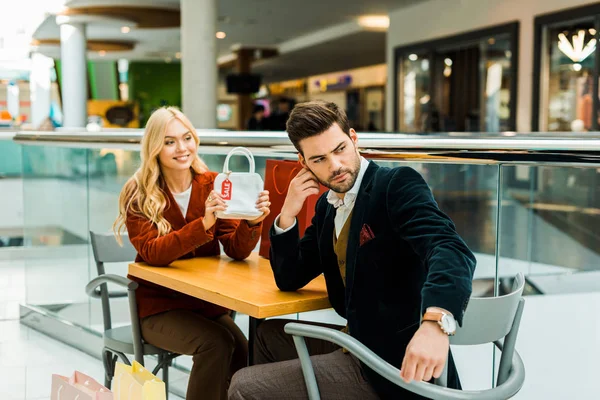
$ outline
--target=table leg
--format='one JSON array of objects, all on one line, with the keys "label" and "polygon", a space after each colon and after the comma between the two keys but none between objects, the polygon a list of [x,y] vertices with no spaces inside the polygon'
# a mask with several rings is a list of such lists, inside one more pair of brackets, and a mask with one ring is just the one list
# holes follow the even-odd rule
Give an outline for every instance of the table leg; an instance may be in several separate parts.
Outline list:
[{"label": "table leg", "polygon": [[256,318],[250,316],[249,319],[249,340],[248,338],[249,344],[249,360],[248,365],[254,365],[254,347],[256,336],[258,326],[264,321],[264,319]]}]

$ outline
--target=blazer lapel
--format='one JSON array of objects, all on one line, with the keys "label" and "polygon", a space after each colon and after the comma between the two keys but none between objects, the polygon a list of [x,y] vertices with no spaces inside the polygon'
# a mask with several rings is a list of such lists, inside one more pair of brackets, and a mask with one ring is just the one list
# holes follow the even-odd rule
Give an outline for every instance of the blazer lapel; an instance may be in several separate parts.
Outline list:
[{"label": "blazer lapel", "polygon": [[321,233],[319,239],[319,244],[320,250],[322,257],[324,266],[326,269],[329,265],[329,262],[324,260],[333,260],[332,262],[337,266],[337,259],[335,256],[333,241],[335,224],[334,220],[335,218],[335,208],[329,203],[326,210],[325,217]]},{"label": "blazer lapel", "polygon": [[347,248],[346,267],[346,305],[349,306],[350,302],[350,296],[353,287],[355,272],[358,267],[355,263],[360,241],[360,234],[364,219],[365,212],[369,205],[370,197],[370,191],[373,183],[373,179],[376,171],[379,167],[371,161],[361,183],[361,184],[353,210],[352,218],[351,222]]},{"label": "blazer lapel", "polygon": [[196,175],[192,182],[192,191],[191,191],[189,204],[185,218],[186,222],[190,222],[204,216],[205,212],[205,202],[208,195],[206,192],[210,190],[201,182],[201,175]]}]

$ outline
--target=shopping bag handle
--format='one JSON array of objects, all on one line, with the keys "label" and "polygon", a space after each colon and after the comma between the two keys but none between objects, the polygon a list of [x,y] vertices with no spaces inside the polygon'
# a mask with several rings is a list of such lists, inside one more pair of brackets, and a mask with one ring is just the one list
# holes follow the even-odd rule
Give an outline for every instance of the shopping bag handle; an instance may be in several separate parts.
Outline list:
[{"label": "shopping bag handle", "polygon": [[248,159],[250,168],[250,173],[255,173],[255,163],[253,154],[246,148],[242,147],[236,147],[231,150],[228,154],[225,160],[224,164],[223,173],[227,173],[231,172],[229,168],[229,161],[232,155],[236,154],[243,155]]},{"label": "shopping bag handle", "polygon": [[274,188],[277,193],[277,194],[282,195],[284,194],[291,181],[292,177],[292,175],[299,169],[296,167],[294,167],[289,174],[287,182],[287,185],[284,190],[280,190],[277,186],[276,173],[276,171],[279,165],[276,164],[273,169],[272,172],[272,179]]}]

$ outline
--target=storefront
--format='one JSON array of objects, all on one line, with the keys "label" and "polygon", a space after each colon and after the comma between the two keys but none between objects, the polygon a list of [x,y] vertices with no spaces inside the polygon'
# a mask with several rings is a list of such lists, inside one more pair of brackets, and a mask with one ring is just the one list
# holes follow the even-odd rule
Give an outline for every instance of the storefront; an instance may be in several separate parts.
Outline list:
[{"label": "storefront", "polygon": [[600,49],[597,45],[598,32],[600,31],[600,3],[588,6],[535,17],[535,55],[533,72],[534,76],[534,87],[532,111],[532,127],[533,131],[568,132],[577,132],[598,131],[600,123],[598,119],[599,97],[592,94],[599,93]]},{"label": "storefront", "polygon": [[385,87],[387,76],[387,65],[381,64],[362,68],[316,76],[308,78],[307,90],[309,99],[314,100],[320,99],[334,102],[346,110],[351,126],[358,131],[366,132],[381,131],[385,130]]},{"label": "storefront", "polygon": [[394,108],[395,112],[394,127],[396,131],[413,133],[458,131],[463,132],[495,132],[515,130],[519,24],[516,22],[485,29],[395,48],[394,99]]},{"label": "storefront", "polygon": [[383,131],[385,126],[385,87],[387,75],[387,68],[385,64],[371,66],[282,82],[268,84],[268,94],[262,99],[255,100],[255,102],[265,105],[266,112],[272,111],[269,102],[284,98],[288,99],[292,104],[313,100],[322,100],[334,102],[346,111],[352,127],[358,131]]}]

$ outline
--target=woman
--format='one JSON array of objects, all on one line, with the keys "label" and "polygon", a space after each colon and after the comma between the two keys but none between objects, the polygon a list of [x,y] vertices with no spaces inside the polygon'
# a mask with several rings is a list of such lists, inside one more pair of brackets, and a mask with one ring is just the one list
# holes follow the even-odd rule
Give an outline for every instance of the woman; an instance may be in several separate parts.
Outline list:
[{"label": "woman", "polygon": [[[157,109],[149,118],[142,141],[141,166],[125,185],[119,199],[119,215],[113,227],[119,241],[121,232],[126,228],[131,242],[138,252],[136,260],[154,265],[167,265],[178,259],[219,255],[219,241],[227,255],[237,260],[248,257],[260,238],[263,219],[268,215],[270,203],[267,191],[261,192],[256,204],[263,215],[253,221],[221,220],[216,218],[215,212],[227,209],[218,191],[212,190],[216,173],[210,172],[197,154],[199,139],[191,123],[179,110],[170,107]],[[148,343],[175,353],[192,355],[194,363],[189,381],[186,399],[226,399],[229,380],[234,373],[246,365],[248,346],[246,338],[231,318],[227,309],[136,278],[139,285],[136,294],[143,338]]]}]

